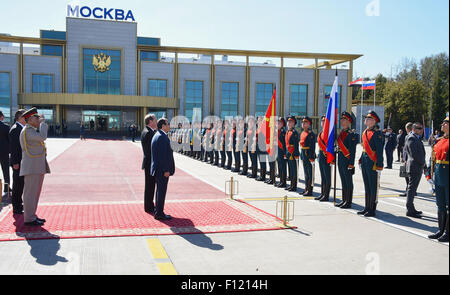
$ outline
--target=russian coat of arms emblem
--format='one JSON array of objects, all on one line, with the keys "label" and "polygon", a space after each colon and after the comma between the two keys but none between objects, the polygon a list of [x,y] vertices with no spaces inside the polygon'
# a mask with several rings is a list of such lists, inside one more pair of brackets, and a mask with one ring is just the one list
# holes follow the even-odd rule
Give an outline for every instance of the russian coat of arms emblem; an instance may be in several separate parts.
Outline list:
[{"label": "russian coat of arms emblem", "polygon": [[93,59],[92,63],[94,67],[94,70],[102,73],[110,70],[111,61],[111,57],[102,53],[101,53],[97,55],[93,55]]}]

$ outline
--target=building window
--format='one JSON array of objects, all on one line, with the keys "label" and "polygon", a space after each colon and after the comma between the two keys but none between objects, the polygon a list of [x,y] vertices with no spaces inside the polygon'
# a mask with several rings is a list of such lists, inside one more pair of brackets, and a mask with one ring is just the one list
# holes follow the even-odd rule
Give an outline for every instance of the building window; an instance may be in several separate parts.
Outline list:
[{"label": "building window", "polygon": [[5,118],[4,121],[7,122],[11,122],[10,107],[12,106],[10,105],[11,99],[11,86],[10,73],[0,72],[0,110],[3,114]]},{"label": "building window", "polygon": [[307,114],[307,107],[308,89],[308,85],[296,85],[292,84],[294,85],[290,85],[290,114],[296,116],[306,116]]},{"label": "building window", "polygon": [[121,94],[121,50],[83,49],[83,93],[96,94]]},{"label": "building window", "polygon": [[[203,81],[185,81],[185,115],[189,120],[193,120],[194,113],[196,114],[196,118],[200,117],[201,120],[202,118],[203,94]],[[200,112],[200,114],[197,113]]]},{"label": "building window", "polygon": [[141,61],[159,61],[159,52],[141,51],[140,57]]},{"label": "building window", "polygon": [[147,111],[148,114],[153,114],[155,115],[157,119],[166,118],[167,118],[167,110],[163,109],[155,109],[149,108]]},{"label": "building window", "polygon": [[255,116],[265,116],[266,112],[271,100],[273,93],[274,84],[270,83],[257,83],[256,86],[256,105]]},{"label": "building window", "polygon": [[32,74],[32,92],[35,93],[50,93],[54,92],[54,86],[53,88],[54,82],[54,76],[50,74]]},{"label": "building window", "polygon": [[225,117],[230,116],[234,117],[238,115],[239,95],[239,82],[222,82],[221,93],[221,113],[220,115],[223,120]]},{"label": "building window", "polygon": [[148,96],[165,97],[167,97],[167,80],[151,79],[149,79],[148,82]]}]

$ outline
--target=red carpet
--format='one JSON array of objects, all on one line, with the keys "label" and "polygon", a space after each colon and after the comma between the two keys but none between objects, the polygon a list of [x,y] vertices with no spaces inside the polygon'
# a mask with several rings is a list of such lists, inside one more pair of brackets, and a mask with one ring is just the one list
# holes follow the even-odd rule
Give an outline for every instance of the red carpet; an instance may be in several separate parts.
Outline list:
[{"label": "red carpet", "polygon": [[142,149],[131,142],[87,140],[76,143],[49,164],[53,173],[46,175],[37,215],[47,220],[44,227],[29,227],[23,225],[23,215],[13,216],[11,206],[5,207],[0,213],[0,241],[28,239],[96,237],[119,236],[158,235],[193,233],[212,233],[280,229],[279,220],[271,215],[242,202],[226,200],[223,192],[178,169],[174,176],[170,178],[165,207],[165,212],[174,218],[168,221],[159,221],[143,211],[144,174],[141,169]]}]

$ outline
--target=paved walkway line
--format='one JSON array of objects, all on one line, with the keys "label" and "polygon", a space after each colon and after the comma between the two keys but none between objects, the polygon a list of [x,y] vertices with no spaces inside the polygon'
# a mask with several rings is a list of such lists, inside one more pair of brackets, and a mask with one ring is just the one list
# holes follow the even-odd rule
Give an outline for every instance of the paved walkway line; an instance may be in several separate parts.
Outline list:
[{"label": "paved walkway line", "polygon": [[161,242],[158,238],[148,238],[150,239],[146,239],[147,245],[154,259],[157,260],[156,265],[161,275],[176,275],[178,274],[174,266],[164,248]]}]

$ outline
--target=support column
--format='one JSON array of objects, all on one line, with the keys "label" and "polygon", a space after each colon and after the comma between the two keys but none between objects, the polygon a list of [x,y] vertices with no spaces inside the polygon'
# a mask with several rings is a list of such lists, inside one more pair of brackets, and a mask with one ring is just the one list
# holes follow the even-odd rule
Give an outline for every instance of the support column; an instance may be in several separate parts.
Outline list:
[{"label": "support column", "polygon": [[[351,113],[352,109],[352,93],[351,88],[347,88],[347,112]],[[353,77],[353,60],[350,60],[349,63],[348,78],[348,82],[352,81]]]},{"label": "support column", "polygon": [[319,97],[319,80],[320,78],[318,66],[318,59],[315,59],[314,77],[314,110],[313,114],[314,116],[318,116]]},{"label": "support column", "polygon": [[179,112],[180,105],[179,92],[178,93],[179,87],[179,71],[178,54],[179,53],[175,52],[175,60],[174,69],[173,88],[173,97],[178,100],[178,107],[175,111],[174,109],[174,116],[177,116]]},{"label": "support column", "polygon": [[250,114],[250,73],[249,60],[249,56],[246,56],[246,67],[245,86],[245,104],[244,102],[245,108],[245,116],[249,116]]},{"label": "support column", "polygon": [[[214,59],[214,55],[211,55],[210,75],[210,87],[209,112],[208,116],[210,115],[214,115],[215,109],[215,70]],[[207,117],[204,115],[203,113],[203,117]]]},{"label": "support column", "polygon": [[285,72],[284,63],[284,59],[282,56],[281,60],[280,75],[280,79],[279,102],[279,111],[278,113],[280,117],[284,117],[284,113],[285,107],[284,109],[285,101]]}]

